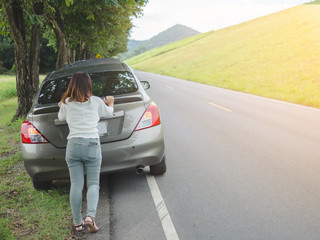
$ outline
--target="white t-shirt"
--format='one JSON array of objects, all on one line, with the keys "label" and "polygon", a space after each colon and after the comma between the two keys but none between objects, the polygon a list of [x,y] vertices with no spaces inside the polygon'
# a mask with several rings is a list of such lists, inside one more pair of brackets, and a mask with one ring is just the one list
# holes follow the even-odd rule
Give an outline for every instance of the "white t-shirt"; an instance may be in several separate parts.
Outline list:
[{"label": "white t-shirt", "polygon": [[114,110],[113,107],[108,107],[101,98],[95,96],[91,96],[90,100],[82,103],[73,101],[69,102],[69,98],[66,99],[66,104],[63,103],[60,108],[58,115],[58,119],[63,122],[65,119],[68,124],[69,128],[69,134],[67,138],[68,139],[76,137],[91,138],[99,138],[99,135],[97,127],[99,121],[101,117],[107,117],[112,116]]}]

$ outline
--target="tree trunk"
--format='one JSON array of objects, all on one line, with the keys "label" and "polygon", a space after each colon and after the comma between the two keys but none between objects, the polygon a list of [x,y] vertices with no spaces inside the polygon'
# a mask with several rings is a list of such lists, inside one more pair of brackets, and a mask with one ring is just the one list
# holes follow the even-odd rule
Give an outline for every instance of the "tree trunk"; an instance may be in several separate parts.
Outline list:
[{"label": "tree trunk", "polygon": [[75,62],[74,50],[70,48],[69,49],[69,63]]},{"label": "tree trunk", "polygon": [[80,59],[80,44],[78,43],[75,48],[75,61],[81,60]]},{"label": "tree trunk", "polygon": [[87,48],[85,45],[82,49],[81,55],[81,59],[84,60],[86,59],[87,52]]},{"label": "tree trunk", "polygon": [[56,36],[57,52],[57,56],[56,69],[59,69],[69,63],[68,50],[67,44],[64,33],[59,30],[60,29],[55,28],[54,31]]},{"label": "tree trunk", "polygon": [[79,40],[79,42],[76,47],[75,61],[83,60],[87,59],[87,47],[86,43],[82,40]]},{"label": "tree trunk", "polygon": [[81,47],[79,43],[76,45],[75,52],[75,61],[81,60],[80,59],[80,53]]},{"label": "tree trunk", "polygon": [[39,72],[40,56],[41,30],[41,26],[38,24],[32,27],[32,34],[31,38],[29,59],[30,67],[30,79],[32,79],[32,84],[34,92],[37,92],[39,88]]},{"label": "tree trunk", "polygon": [[[34,24],[32,27],[30,47],[29,61],[30,63],[30,78],[32,81],[34,93],[38,92],[39,86],[39,70],[40,58],[41,38],[41,28],[40,24]],[[40,1],[39,2],[35,2],[33,6],[34,13],[38,15],[42,15],[43,13],[43,3],[44,2]]]},{"label": "tree trunk", "polygon": [[55,17],[51,11],[47,11],[47,17],[52,25],[56,38],[57,54],[56,69],[58,69],[68,64],[69,62],[69,50],[65,35],[64,30],[63,20],[62,20],[58,9],[55,9],[56,12]]},{"label": "tree trunk", "polygon": [[[28,45],[26,40],[26,36],[24,20],[22,4],[22,2],[18,0],[13,0],[8,6],[4,0],[3,6],[6,16],[8,20],[11,32],[14,42],[15,57],[16,73],[16,84],[18,100],[18,107],[16,112],[12,120],[15,120],[22,117],[25,117],[29,111],[32,105],[32,101],[38,87],[34,86],[33,78],[36,73],[31,75],[30,72],[30,65],[29,58]],[[38,76],[35,77],[38,79]]]},{"label": "tree trunk", "polygon": [[94,58],[95,57],[91,49],[90,52],[87,52],[87,59]]}]

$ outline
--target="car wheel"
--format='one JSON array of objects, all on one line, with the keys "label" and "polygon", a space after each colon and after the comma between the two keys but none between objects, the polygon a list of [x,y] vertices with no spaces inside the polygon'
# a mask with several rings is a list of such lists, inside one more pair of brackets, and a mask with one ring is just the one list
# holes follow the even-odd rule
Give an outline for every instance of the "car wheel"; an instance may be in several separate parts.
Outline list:
[{"label": "car wheel", "polygon": [[150,166],[150,173],[153,175],[162,175],[166,172],[167,168],[165,157],[163,157],[162,161],[160,163],[153,165]]},{"label": "car wheel", "polygon": [[33,185],[36,190],[50,190],[52,187],[52,181],[34,181],[33,179]]}]

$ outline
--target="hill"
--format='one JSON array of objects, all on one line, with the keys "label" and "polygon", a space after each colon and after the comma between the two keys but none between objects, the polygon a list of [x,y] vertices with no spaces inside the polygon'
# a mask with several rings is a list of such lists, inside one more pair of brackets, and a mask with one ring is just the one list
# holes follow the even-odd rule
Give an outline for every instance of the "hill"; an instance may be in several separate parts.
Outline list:
[{"label": "hill", "polygon": [[320,107],[320,21],[320,4],[307,4],[299,6],[217,31],[198,35],[144,53],[126,61],[135,69],[167,75],[216,86],[282,100],[313,106]]},{"label": "hill", "polygon": [[119,55],[120,59],[126,59],[142,53],[148,50],[165,45],[169,43],[173,42],[193,36],[199,34],[200,32],[183,25],[178,24],[160,33],[153,37],[148,40],[141,41],[135,40],[130,40],[128,43],[128,47],[127,45],[128,50],[127,52]]}]

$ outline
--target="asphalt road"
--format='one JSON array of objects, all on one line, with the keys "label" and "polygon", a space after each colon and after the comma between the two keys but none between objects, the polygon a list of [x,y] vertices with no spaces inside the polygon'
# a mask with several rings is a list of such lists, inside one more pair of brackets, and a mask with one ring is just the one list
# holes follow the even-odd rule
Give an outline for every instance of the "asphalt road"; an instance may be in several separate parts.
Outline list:
[{"label": "asphalt road", "polygon": [[[151,87],[147,92],[158,105],[160,109],[165,132],[165,140],[168,171],[164,176],[155,178],[179,239],[188,240],[209,240],[214,239],[229,240],[258,240],[262,239],[309,240],[320,240],[320,110],[208,86],[178,79],[149,73],[137,72],[139,79],[150,81]],[[167,240],[145,176],[130,172],[112,174],[108,176],[110,207],[110,240],[142,239]]]}]

